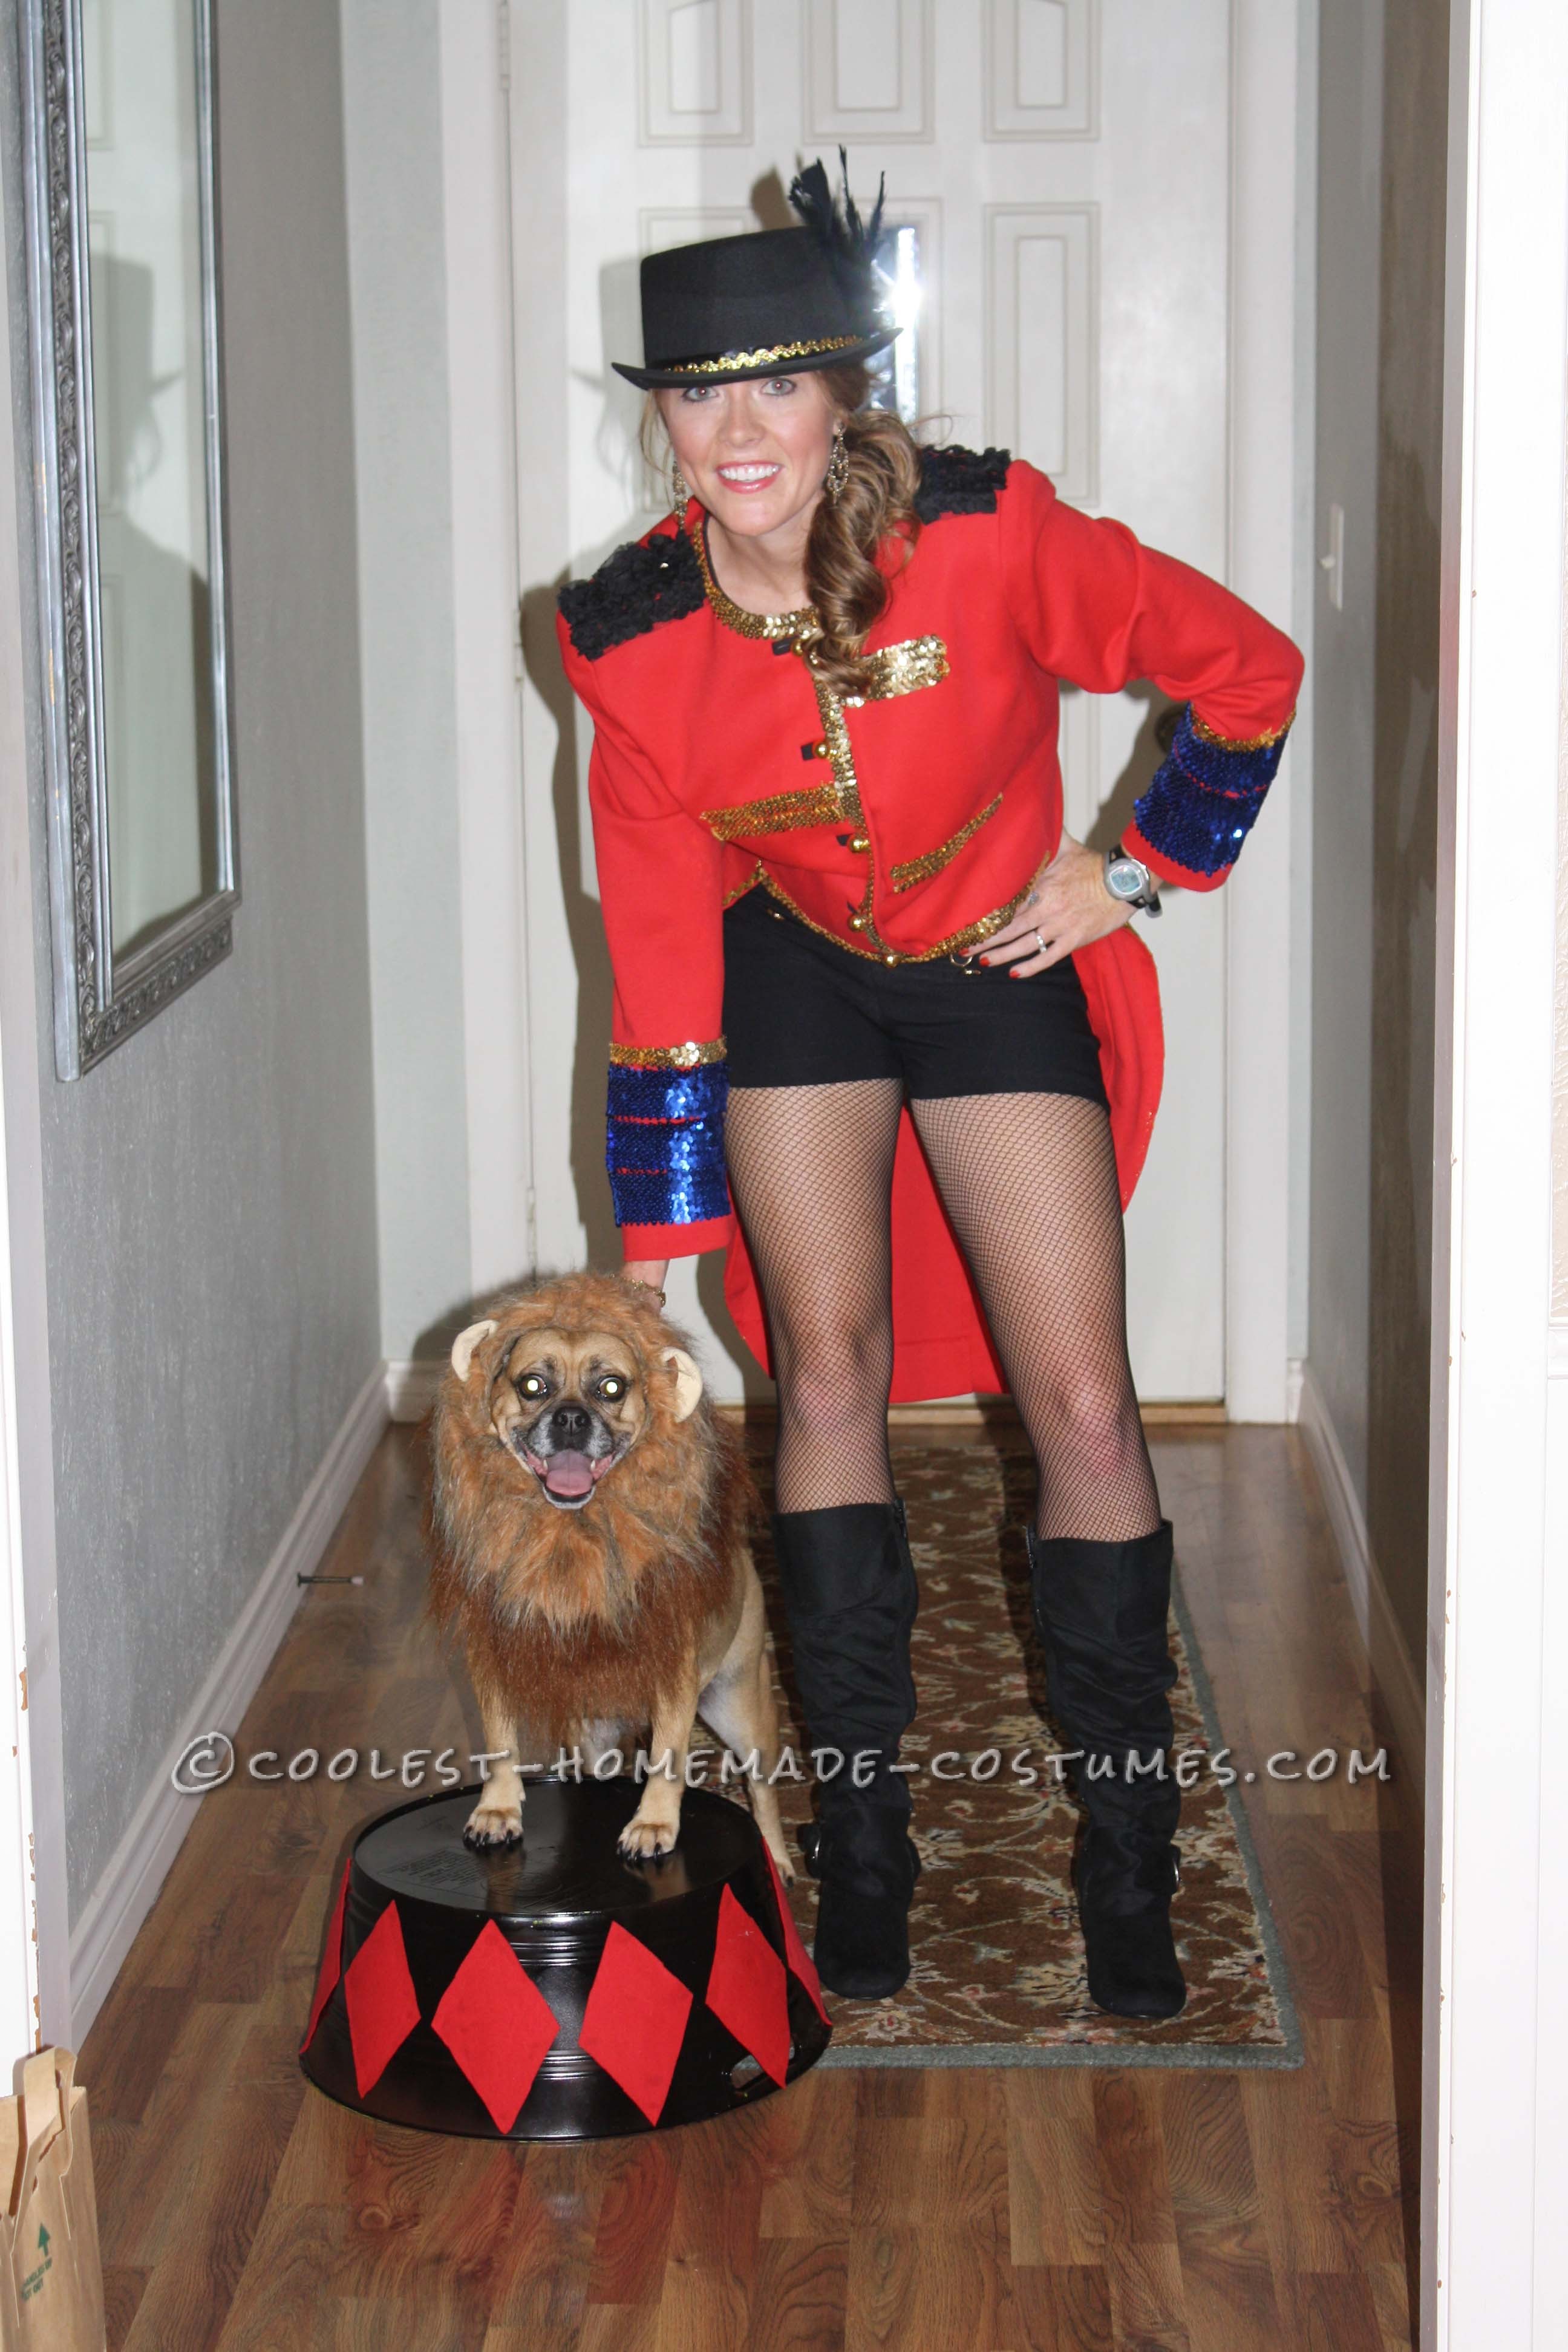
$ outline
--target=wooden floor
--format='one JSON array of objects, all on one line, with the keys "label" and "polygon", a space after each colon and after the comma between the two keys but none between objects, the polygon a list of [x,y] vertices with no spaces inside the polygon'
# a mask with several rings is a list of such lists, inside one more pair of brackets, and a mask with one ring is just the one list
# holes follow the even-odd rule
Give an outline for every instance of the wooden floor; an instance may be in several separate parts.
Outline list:
[{"label": "wooden floor", "polygon": [[[1258,1781],[1248,1806],[1300,2007],[1309,2063],[1298,2072],[1059,2069],[826,2072],[724,2121],[629,2142],[529,2149],[446,2140],[368,2124],[307,2089],[295,2063],[332,1876],[354,1823],[395,1796],[361,1776],[262,1788],[242,1776],[209,1797],[84,2049],[113,2346],[148,2352],[756,2352],[891,2346],[914,2351],[1388,2352],[1410,2343],[1406,2286],[1415,2259],[1420,1921],[1418,1825],[1400,1785]],[[1311,1475],[1294,1431],[1157,1433],[1155,1465],[1226,1732],[1240,1763],[1284,1748],[1374,1747],[1363,1656]],[[236,1742],[241,1752],[480,1743],[456,1684],[417,1620],[422,1582],[411,1432],[390,1431],[368,1470],[322,1570],[367,1580],[311,1591]]]}]

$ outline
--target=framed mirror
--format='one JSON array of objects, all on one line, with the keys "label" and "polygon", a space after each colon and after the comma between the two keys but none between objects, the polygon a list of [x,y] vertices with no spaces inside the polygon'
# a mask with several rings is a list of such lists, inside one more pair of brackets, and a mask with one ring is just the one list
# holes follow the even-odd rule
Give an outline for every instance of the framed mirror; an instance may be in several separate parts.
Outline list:
[{"label": "framed mirror", "polygon": [[24,0],[31,352],[41,618],[48,718],[47,789],[57,1073],[77,1078],[229,951],[239,888],[228,676],[211,0]]}]

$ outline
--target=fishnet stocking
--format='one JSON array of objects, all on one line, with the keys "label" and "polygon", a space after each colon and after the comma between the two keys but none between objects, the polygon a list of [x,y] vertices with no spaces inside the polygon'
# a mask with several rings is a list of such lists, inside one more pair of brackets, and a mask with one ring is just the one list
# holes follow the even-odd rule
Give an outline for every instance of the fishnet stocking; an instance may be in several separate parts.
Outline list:
[{"label": "fishnet stocking", "polygon": [[[1126,1351],[1122,1224],[1109,1120],[1100,1105],[1069,1095],[1009,1094],[919,1100],[911,1110],[943,1200],[967,1256],[1039,1470],[1037,1528],[1042,1536],[1123,1541],[1152,1531],[1161,1515]],[[889,1079],[805,1087],[731,1089],[725,1130],[730,1178],[767,1307],[778,1389],[777,1508],[791,1511],[892,1499],[886,1415],[892,1365],[889,1202],[902,1087]]]},{"label": "fishnet stocking", "polygon": [[895,1496],[888,1454],[887,1412],[893,1361],[889,1205],[902,1089],[897,1078],[811,1086],[731,1088],[726,1119],[726,1150],[731,1187],[766,1305],[778,1396],[776,1507],[782,1512],[890,1501]]},{"label": "fishnet stocking", "polygon": [[911,1110],[941,1193],[973,1274],[1010,1387],[1030,1437],[1040,1477],[1036,1522],[1039,1535],[1121,1542],[1152,1531],[1160,1520],[1158,1494],[1144,1439],[1127,1353],[1123,1231],[1109,1118],[1100,1105],[1080,1097],[1049,1094],[1002,1094],[917,1100]]}]

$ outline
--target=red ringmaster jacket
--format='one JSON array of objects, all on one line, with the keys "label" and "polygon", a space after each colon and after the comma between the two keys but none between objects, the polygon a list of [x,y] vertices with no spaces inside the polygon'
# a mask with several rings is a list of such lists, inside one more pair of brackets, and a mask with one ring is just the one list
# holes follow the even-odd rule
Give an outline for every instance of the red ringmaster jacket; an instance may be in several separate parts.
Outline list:
[{"label": "red ringmaster jacket", "polygon": [[[731,604],[712,576],[696,502],[562,591],[559,633],[567,677],[595,722],[589,784],[602,904],[615,980],[606,1164],[626,1256],[656,1258],[727,1246],[726,1294],[742,1332],[767,1365],[763,1305],[725,1184],[722,909],[748,887],[764,887],[847,950],[898,964],[966,950],[1008,918],[1058,845],[1063,814],[1058,742],[1058,679],[1105,693],[1145,677],[1183,705],[1170,751],[1136,806],[1122,841],[1164,879],[1204,890],[1225,880],[1276,771],[1303,667],[1292,641],[1205,575],[1060,502],[1044,475],[1002,452],[924,452],[917,540],[884,549],[889,602],[867,643],[877,674],[868,695],[842,703],[810,669],[810,614],[759,618]],[[984,1320],[906,1110],[897,1154],[893,1198],[895,1399],[1006,1388]],[[1161,1087],[1163,1040],[1155,966],[1142,940],[1126,925],[1074,955],[1100,1050],[1124,1204],[1142,1168]]]}]

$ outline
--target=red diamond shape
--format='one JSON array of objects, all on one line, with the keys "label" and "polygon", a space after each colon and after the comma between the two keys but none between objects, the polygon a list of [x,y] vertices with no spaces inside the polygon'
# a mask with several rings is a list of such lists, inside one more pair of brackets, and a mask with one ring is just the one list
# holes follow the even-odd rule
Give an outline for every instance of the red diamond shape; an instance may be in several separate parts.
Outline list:
[{"label": "red diamond shape", "polygon": [[510,2132],[559,2029],[556,2019],[493,1919],[488,1920],[448,1986],[430,2022],[485,2105],[500,2133]]},{"label": "red diamond shape", "polygon": [[578,2044],[605,2069],[653,2124],[657,2126],[669,2088],[692,2001],[690,1991],[643,1945],[617,1923],[612,1922],[584,2015]]},{"label": "red diamond shape", "polygon": [[349,1964],[343,1980],[358,2093],[362,2098],[369,2093],[419,2019],[418,2005],[408,1968],[395,1903],[389,1903]]},{"label": "red diamond shape", "polygon": [[821,1995],[820,1980],[813,1960],[805,1946],[793,1915],[783,1881],[773,1855],[764,1843],[764,1851],[772,1878],[785,1944],[785,1956],[789,1969],[804,1987],[824,2022],[831,2023]]},{"label": "red diamond shape", "polygon": [[351,1864],[345,1864],[334,1907],[328,1927],[316,1987],[304,2039],[300,2047],[300,2055],[303,2054],[312,2040],[322,2013],[342,1973],[342,1939]]},{"label": "red diamond shape", "polygon": [[707,2006],[778,2084],[785,2083],[790,2049],[785,1969],[771,1944],[726,1885],[721,1899],[714,1958],[706,1994]]}]

